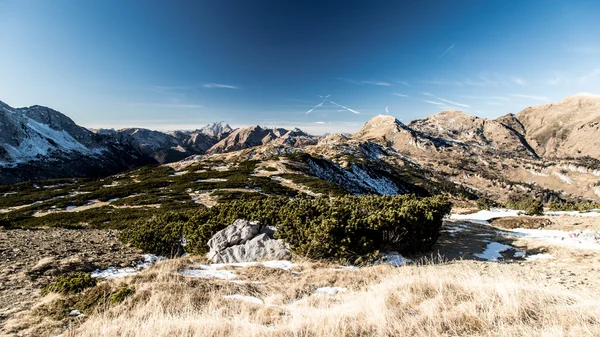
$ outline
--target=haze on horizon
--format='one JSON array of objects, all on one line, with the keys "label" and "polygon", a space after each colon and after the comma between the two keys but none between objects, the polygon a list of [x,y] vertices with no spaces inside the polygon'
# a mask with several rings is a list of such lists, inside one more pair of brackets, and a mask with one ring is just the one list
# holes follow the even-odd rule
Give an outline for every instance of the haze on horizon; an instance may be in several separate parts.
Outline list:
[{"label": "haze on horizon", "polygon": [[46,105],[64,113],[85,127],[143,127],[162,130],[192,129],[210,122],[224,120],[233,126],[260,125],[300,128],[315,134],[330,132],[353,132],[374,115],[391,114],[405,122],[449,109],[489,118],[520,111],[527,106],[556,101],[579,92],[600,93],[600,4],[596,1],[412,1],[344,2],[220,1],[77,1],[71,0],[41,1],[0,0],[0,46],[0,100],[13,106]]}]

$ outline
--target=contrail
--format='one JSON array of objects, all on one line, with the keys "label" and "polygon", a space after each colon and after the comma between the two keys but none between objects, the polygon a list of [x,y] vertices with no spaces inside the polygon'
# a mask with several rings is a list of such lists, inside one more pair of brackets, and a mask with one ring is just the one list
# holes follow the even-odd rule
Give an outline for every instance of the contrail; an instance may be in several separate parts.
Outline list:
[{"label": "contrail", "polygon": [[455,45],[456,44],[452,44],[449,48],[444,51],[438,58],[439,59],[441,58],[451,50]]},{"label": "contrail", "polygon": [[323,100],[323,101],[312,108],[305,113],[306,114],[308,114],[315,110],[316,108],[320,107],[324,104],[325,100]]},{"label": "contrail", "polygon": [[329,102],[339,107],[351,112],[355,114],[359,114],[361,113],[357,111],[342,105],[336,103],[330,100],[329,101]]}]

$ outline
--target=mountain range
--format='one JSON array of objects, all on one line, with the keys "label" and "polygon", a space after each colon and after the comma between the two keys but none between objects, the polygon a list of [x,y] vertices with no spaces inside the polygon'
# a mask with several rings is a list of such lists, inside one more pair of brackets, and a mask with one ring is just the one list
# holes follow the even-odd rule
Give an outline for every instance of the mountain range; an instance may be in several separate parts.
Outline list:
[{"label": "mountain range", "polygon": [[305,168],[306,173],[337,184],[356,193],[400,194],[433,183],[457,187],[472,195],[498,197],[519,193],[541,196],[548,200],[571,198],[600,198],[600,141],[596,136],[600,128],[600,96],[578,93],[559,102],[529,107],[518,113],[491,119],[472,116],[459,111],[446,111],[405,124],[391,116],[375,116],[355,133],[347,135],[312,136],[298,129],[267,128],[256,126],[234,129],[224,122],[214,123],[193,131],[162,132],[139,128],[89,130],[76,124],[65,115],[46,107],[13,108],[0,101],[0,184],[64,177],[98,177],[149,164],[182,163],[216,159],[231,163],[246,160],[266,160],[285,153],[300,153],[310,156]]}]

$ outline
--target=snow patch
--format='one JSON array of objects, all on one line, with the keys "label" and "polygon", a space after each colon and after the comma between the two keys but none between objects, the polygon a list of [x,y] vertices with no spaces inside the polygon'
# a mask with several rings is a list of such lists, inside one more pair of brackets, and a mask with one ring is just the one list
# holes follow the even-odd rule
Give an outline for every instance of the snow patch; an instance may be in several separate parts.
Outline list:
[{"label": "snow patch", "polygon": [[478,254],[474,254],[474,256],[489,261],[495,262],[503,256],[500,253],[514,248],[511,246],[503,244],[496,242],[490,242],[486,247],[486,248],[482,253]]},{"label": "snow patch", "polygon": [[544,254],[543,253],[539,254],[531,255],[524,258],[528,261],[534,261],[548,259],[554,259],[554,256],[550,254]]},{"label": "snow patch", "polygon": [[580,230],[569,232],[558,230],[528,229],[517,228],[512,230],[502,231],[497,231],[500,233],[526,239],[536,239],[555,245],[565,246],[582,249],[600,250],[600,232],[589,230],[580,231]]},{"label": "snow patch", "polygon": [[320,287],[322,288],[317,288],[314,293],[314,294],[319,295],[334,295],[338,293],[346,292],[347,290],[347,288],[343,287]]},{"label": "snow patch", "polygon": [[120,278],[133,275],[138,274],[141,270],[146,269],[157,262],[166,260],[166,258],[150,254],[143,254],[143,261],[138,261],[136,267],[121,268],[111,267],[103,270],[97,269],[90,274],[90,276],[96,278],[109,279],[113,279]]},{"label": "snow patch", "polygon": [[238,294],[233,294],[235,295],[231,295],[223,296],[224,299],[235,300],[261,305],[265,304],[264,303],[263,300],[253,296],[246,296]]},{"label": "snow patch", "polygon": [[498,209],[493,209],[489,210],[481,210],[475,213],[467,214],[451,214],[449,219],[456,220],[462,220],[480,224],[489,225],[489,220],[495,218],[508,217],[512,217],[519,216],[523,211],[518,210]]}]

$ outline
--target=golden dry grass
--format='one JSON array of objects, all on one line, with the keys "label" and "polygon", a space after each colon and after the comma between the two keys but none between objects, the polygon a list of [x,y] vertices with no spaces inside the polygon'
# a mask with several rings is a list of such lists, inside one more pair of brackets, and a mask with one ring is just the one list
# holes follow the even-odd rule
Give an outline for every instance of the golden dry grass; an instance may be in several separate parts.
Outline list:
[{"label": "golden dry grass", "polygon": [[[600,299],[597,294],[583,290],[573,293],[559,287],[545,287],[544,282],[533,274],[523,277],[520,270],[509,268],[482,268],[483,264],[462,262],[443,265],[426,265],[397,268],[382,266],[364,268],[358,271],[335,270],[330,265],[303,263],[299,274],[285,271],[254,267],[236,271],[240,280],[261,281],[263,284],[236,284],[225,281],[187,278],[177,274],[177,270],[190,265],[189,258],[162,263],[128,281],[136,285],[136,294],[110,310],[92,316],[74,331],[77,336],[490,336],[571,336],[600,335]],[[323,286],[340,286],[349,288],[347,292],[324,296],[314,295],[314,289]],[[259,297],[266,303],[261,305],[234,300],[224,300],[223,296],[234,294]]]}]

